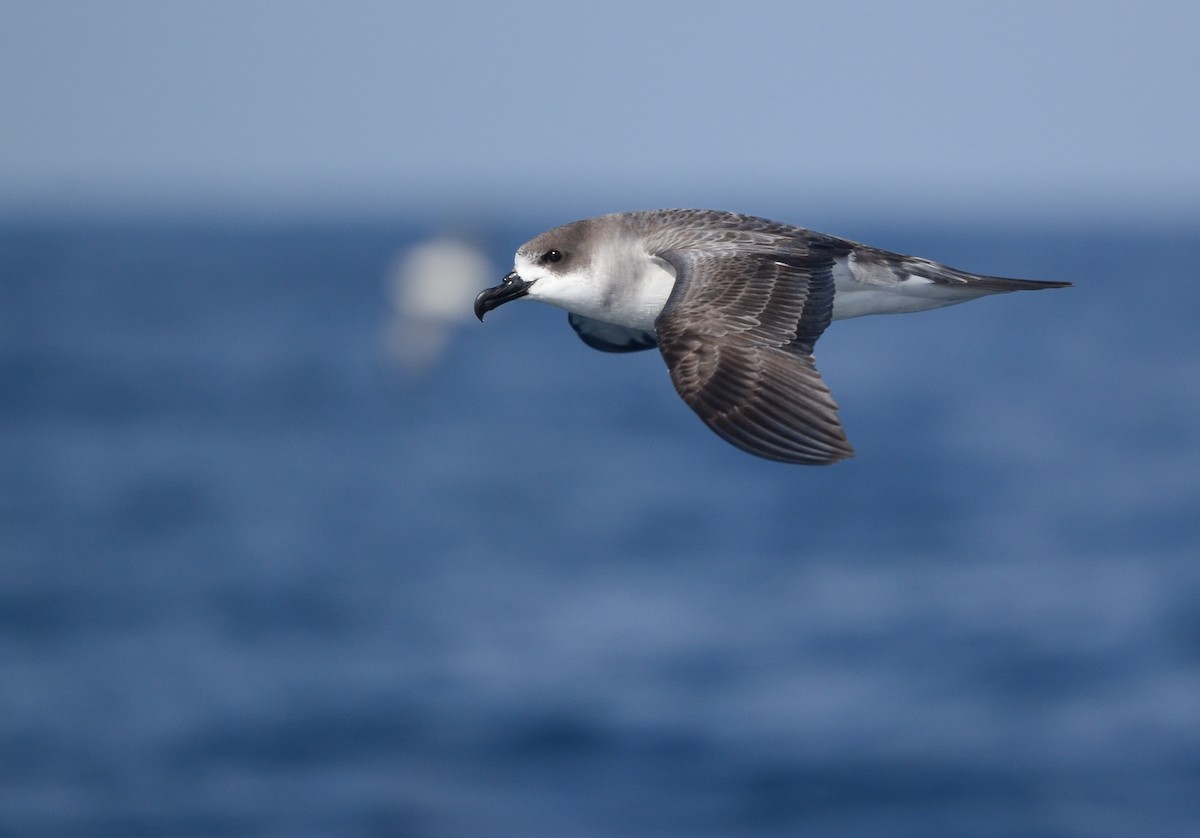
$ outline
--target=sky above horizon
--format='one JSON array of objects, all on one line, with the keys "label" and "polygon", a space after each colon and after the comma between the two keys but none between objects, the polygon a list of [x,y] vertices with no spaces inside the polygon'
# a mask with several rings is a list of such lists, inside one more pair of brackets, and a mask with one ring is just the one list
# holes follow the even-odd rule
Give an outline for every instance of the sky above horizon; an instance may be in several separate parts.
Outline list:
[{"label": "sky above horizon", "polygon": [[725,204],[761,195],[855,207],[977,209],[993,206],[1163,211],[1200,208],[1200,3],[954,2],[801,4],[791,2],[562,4],[519,0],[505,4],[216,0],[194,4],[117,0],[103,3],[7,0],[0,9],[0,208],[11,211],[87,206],[210,207],[527,205],[634,207]]}]

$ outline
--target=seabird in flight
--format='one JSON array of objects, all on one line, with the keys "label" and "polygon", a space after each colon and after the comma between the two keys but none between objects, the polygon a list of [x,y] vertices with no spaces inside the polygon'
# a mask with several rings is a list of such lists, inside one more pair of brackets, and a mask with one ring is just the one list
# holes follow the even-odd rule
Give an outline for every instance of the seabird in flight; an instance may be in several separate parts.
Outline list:
[{"label": "seabird in flight", "polygon": [[787,463],[827,465],[854,455],[837,415],[838,408],[814,364],[813,345],[833,320],[867,315],[912,312],[960,303],[991,294],[1062,287],[1072,284],[976,275],[921,258],[896,254],[837,237],[757,217],[713,210],[671,209],[612,214],[581,220],[545,232],[518,248],[513,269],[498,286],[481,291],[473,305],[477,316],[523,296],[567,310],[570,324],[587,345],[605,352],[627,352],[659,347],[677,392],[711,429],[727,441],[752,454]]}]

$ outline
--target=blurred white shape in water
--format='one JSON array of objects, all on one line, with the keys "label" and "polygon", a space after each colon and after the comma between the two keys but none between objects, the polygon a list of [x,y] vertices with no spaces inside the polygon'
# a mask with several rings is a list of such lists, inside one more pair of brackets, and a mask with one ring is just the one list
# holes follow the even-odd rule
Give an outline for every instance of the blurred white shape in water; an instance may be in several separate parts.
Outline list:
[{"label": "blurred white shape in water", "polygon": [[487,285],[496,284],[488,281],[494,272],[480,248],[466,239],[452,236],[442,236],[416,245],[393,261],[386,278],[387,289],[393,308],[393,317],[387,328],[386,345],[389,359],[407,374],[418,375],[430,369],[443,354],[458,325],[473,318],[473,298]]}]

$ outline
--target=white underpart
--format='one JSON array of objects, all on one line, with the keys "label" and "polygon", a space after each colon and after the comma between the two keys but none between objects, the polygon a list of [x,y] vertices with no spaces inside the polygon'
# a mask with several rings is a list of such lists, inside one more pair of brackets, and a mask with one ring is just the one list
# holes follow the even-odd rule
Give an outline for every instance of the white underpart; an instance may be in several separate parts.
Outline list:
[{"label": "white underpart", "polygon": [[975,288],[937,283],[925,277],[911,274],[898,274],[882,266],[864,265],[851,256],[837,259],[832,272],[835,284],[835,293],[832,316],[834,320],[877,314],[909,313],[952,305],[974,299],[989,293]]}]

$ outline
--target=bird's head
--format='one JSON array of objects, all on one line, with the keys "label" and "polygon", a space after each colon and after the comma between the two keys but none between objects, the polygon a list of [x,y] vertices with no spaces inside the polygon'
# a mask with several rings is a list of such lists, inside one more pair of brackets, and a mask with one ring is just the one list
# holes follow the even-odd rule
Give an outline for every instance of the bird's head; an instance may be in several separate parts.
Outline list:
[{"label": "bird's head", "polygon": [[577,222],[543,233],[520,247],[515,256],[513,269],[498,286],[483,290],[475,299],[474,310],[480,321],[488,311],[512,300],[527,297],[571,311],[585,311],[594,308],[600,301],[601,292],[593,278],[588,251],[583,246],[586,222]]}]

